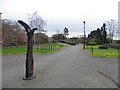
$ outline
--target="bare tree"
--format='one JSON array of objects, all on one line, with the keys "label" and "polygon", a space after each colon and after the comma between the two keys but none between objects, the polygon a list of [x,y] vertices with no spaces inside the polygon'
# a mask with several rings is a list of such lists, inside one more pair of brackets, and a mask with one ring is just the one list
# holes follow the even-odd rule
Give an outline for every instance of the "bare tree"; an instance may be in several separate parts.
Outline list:
[{"label": "bare tree", "polygon": [[37,27],[39,29],[36,31],[42,32],[40,31],[44,31],[45,33],[44,27],[46,24],[44,20],[42,18],[38,13],[36,10],[34,13],[30,14],[28,14],[28,18],[29,26],[32,28]]},{"label": "bare tree", "polygon": [[19,24],[15,21],[10,20],[6,19],[3,19],[2,22],[3,22],[2,25],[2,43],[3,47],[14,46],[21,45],[25,44],[26,40],[26,38],[25,34],[22,30],[20,26],[21,25],[17,25]]},{"label": "bare tree", "polygon": [[[38,13],[36,10],[34,13],[30,14],[28,14],[28,18],[29,26],[32,28],[38,28],[35,33],[36,33],[38,34],[34,34],[34,47],[36,43],[39,44],[37,43],[38,41],[36,40],[40,40],[35,38],[39,38],[40,33],[39,35],[39,33],[44,32],[46,32],[46,30],[44,30],[44,27],[46,24],[44,20],[42,18]],[[37,47],[37,52],[38,50],[38,45],[36,45]]]},{"label": "bare tree", "polygon": [[118,30],[118,22],[116,20],[112,20],[112,18],[110,21],[106,21],[106,23],[107,29],[109,33],[108,36],[110,40],[111,43],[112,41],[114,36],[117,34]]}]

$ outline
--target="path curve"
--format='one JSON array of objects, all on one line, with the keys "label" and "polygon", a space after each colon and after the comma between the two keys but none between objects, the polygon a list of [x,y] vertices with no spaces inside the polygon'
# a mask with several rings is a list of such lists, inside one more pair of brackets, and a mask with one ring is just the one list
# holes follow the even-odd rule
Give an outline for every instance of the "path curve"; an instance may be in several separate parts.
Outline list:
[{"label": "path curve", "polygon": [[[104,73],[105,72],[107,71],[109,73],[116,72],[117,74],[117,62],[116,58],[114,63],[112,59],[111,60],[101,59],[94,59],[85,51],[81,49],[81,45],[76,45],[78,46],[74,46],[66,47],[57,53],[48,55],[34,55],[35,65],[35,72],[36,78],[30,81],[25,81],[21,79],[24,77],[25,69],[25,55],[19,55],[3,56],[2,64],[3,66],[3,88],[113,88],[117,87],[115,83],[112,80],[105,76],[101,74],[96,70],[98,70]],[[116,74],[114,75],[110,75],[112,76],[115,78],[116,78]],[[108,70],[112,68],[112,69],[114,71]],[[110,67],[111,64],[114,67]]]}]

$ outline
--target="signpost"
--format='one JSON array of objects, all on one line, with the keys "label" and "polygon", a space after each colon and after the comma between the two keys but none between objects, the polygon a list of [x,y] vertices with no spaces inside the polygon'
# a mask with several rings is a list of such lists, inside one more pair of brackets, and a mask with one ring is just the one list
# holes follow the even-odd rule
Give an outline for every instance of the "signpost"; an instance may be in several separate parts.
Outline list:
[{"label": "signpost", "polygon": [[25,78],[22,79],[26,80],[30,80],[34,78],[35,78],[34,73],[34,66],[33,53],[33,35],[35,30],[37,30],[37,28],[35,28],[31,29],[26,23],[20,20],[18,20],[18,21],[25,29],[27,33],[28,39],[27,49],[26,58],[26,73]]}]

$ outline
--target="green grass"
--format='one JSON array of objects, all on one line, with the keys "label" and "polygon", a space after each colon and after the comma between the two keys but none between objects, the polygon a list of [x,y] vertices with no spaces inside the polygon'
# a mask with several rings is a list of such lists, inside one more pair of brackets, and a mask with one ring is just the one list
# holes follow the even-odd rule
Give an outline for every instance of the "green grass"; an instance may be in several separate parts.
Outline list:
[{"label": "green grass", "polygon": [[2,55],[2,49],[0,47],[0,55]]},{"label": "green grass", "polygon": [[[42,44],[42,45],[38,47],[34,47],[33,49],[33,53],[36,54],[49,54],[54,53],[61,49],[62,48],[64,47],[60,45],[62,44],[55,43],[51,43],[53,44]],[[7,48],[0,49],[0,53],[1,51],[0,55],[9,55],[22,54],[26,54],[27,48],[26,46],[19,46],[21,47]]]},{"label": "green grass", "polygon": [[[118,58],[118,56],[120,56],[119,52],[118,54],[118,49],[109,48],[107,49],[101,49],[97,48],[100,46],[88,46],[87,45],[86,50],[89,50],[91,55],[94,57],[105,58]],[[91,48],[91,47],[93,47],[93,54]]]},{"label": "green grass", "polygon": [[17,54],[25,54],[26,50],[26,47],[24,46],[19,47],[17,48],[18,47],[8,48],[3,48],[2,51],[2,55],[6,55]]}]

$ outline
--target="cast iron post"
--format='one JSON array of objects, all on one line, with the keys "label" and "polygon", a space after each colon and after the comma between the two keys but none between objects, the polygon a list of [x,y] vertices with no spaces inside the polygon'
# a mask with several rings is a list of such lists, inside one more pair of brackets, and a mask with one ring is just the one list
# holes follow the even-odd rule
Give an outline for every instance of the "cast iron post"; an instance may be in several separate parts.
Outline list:
[{"label": "cast iron post", "polygon": [[20,20],[17,21],[25,28],[25,29],[27,33],[28,39],[27,49],[26,58],[26,73],[25,78],[22,79],[26,80],[30,80],[34,78],[34,67],[33,54],[33,37],[34,31],[38,28],[35,28],[31,29],[26,23]]}]

